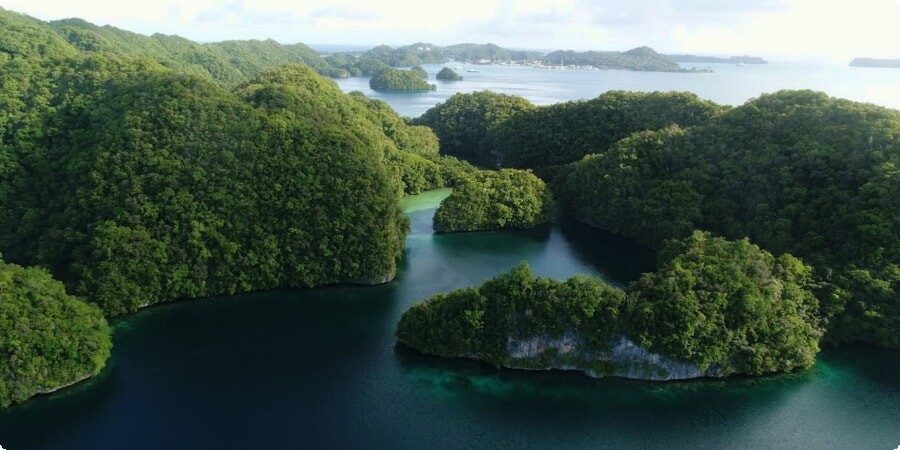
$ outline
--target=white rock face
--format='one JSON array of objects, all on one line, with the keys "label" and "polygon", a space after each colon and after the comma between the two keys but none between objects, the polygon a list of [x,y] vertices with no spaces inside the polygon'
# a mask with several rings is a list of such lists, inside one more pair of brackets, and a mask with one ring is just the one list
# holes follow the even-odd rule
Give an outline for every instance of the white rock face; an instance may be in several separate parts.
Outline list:
[{"label": "white rock face", "polygon": [[[724,376],[714,365],[704,371],[691,363],[671,360],[662,355],[654,353],[634,343],[624,336],[612,342],[608,352],[586,352],[582,350],[584,343],[583,338],[572,333],[567,333],[560,337],[552,338],[545,336],[537,336],[526,339],[518,339],[508,338],[506,351],[510,357],[516,360],[523,360],[523,364],[518,367],[515,361],[507,365],[511,368],[523,368],[535,370],[545,370],[556,369],[581,371],[592,377],[615,376],[632,379],[661,381]],[[598,373],[593,367],[583,367],[585,361],[609,362],[612,367],[612,373]],[[547,363],[541,367],[536,367],[532,364],[526,364],[525,360],[533,360],[540,358],[546,359]]]}]

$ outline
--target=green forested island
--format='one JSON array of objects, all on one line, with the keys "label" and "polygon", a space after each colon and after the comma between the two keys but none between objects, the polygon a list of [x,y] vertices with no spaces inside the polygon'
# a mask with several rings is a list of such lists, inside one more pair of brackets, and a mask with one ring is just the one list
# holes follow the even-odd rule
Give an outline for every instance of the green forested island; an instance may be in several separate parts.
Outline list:
[{"label": "green forested island", "polygon": [[542,62],[546,65],[566,65],[591,66],[603,69],[620,69],[642,71],[653,71],[672,72],[685,71],[677,63],[647,47],[639,47],[624,52],[608,51],[591,51],[585,52],[565,51],[561,50],[549,53],[542,58]]},{"label": "green forested island", "polygon": [[888,59],[866,58],[856,58],[851,61],[849,65],[855,67],[884,68],[900,68],[900,59]]},{"label": "green forested island", "polygon": [[403,91],[410,92],[436,90],[436,86],[427,82],[422,73],[427,77],[427,73],[420,66],[418,70],[403,70],[391,68],[384,69],[376,73],[371,79],[369,83],[370,87],[376,91]]},{"label": "green forested island", "polygon": [[443,67],[436,75],[436,79],[440,80],[449,81],[462,81],[463,77],[453,70],[448,67]]},{"label": "green forested island", "polygon": [[815,360],[822,331],[811,268],[788,254],[776,258],[745,240],[730,241],[697,232],[683,240],[670,242],[661,253],[659,270],[643,276],[622,292],[593,277],[577,276],[564,282],[533,277],[526,264],[476,287],[439,294],[411,307],[401,318],[396,333],[401,342],[424,352],[446,357],[478,358],[500,367],[536,369],[562,368],[580,370],[594,376],[616,375],[630,378],[662,380],[780,372],[809,367]]},{"label": "green forested island", "polygon": [[[598,374],[636,374],[644,355],[663,355],[667,377],[784,371],[811,365],[822,331],[828,343],[859,342],[900,349],[900,112],[801,90],[764,95],[737,107],[720,106],[687,93],[606,93],[594,99],[537,107],[523,98],[488,92],[455,95],[415,120],[403,120],[386,104],[358,93],[344,94],[329,77],[370,76],[373,90],[431,90],[426,71],[395,69],[450,58],[492,61],[534,57],[488,45],[377,47],[363,55],[320,55],[304,45],[282,45],[272,41],[231,41],[203,45],[175,36],[147,36],[73,19],[45,22],[0,9],[0,249],[6,262],[0,264],[0,407],[62,387],[99,372],[111,353],[107,320],[162,302],[272,289],[389,282],[396,274],[410,224],[397,203],[402,195],[447,186],[456,188],[436,213],[434,227],[441,232],[533,227],[550,221],[551,190],[567,215],[661,251],[660,268],[620,292],[595,279],[535,280],[523,267],[475,289],[439,296],[405,315],[397,334],[408,345],[443,356],[469,356],[516,368],[570,365]],[[627,52],[561,56],[569,63],[646,70],[674,70],[673,64],[646,47]],[[606,354],[618,348],[632,356],[625,370]],[[493,309],[495,299],[521,313],[540,306],[524,317]],[[574,346],[589,353],[577,362],[559,351]],[[461,156],[498,171],[480,171],[451,156]],[[498,346],[510,338],[520,347]]]},{"label": "green forested island", "polygon": [[498,171],[487,171],[478,173],[457,184],[451,195],[443,201],[434,216],[434,230],[441,233],[464,231],[495,230],[502,229],[529,229],[549,222],[552,203],[552,196],[549,189],[543,181],[528,171],[512,169],[505,169]]}]

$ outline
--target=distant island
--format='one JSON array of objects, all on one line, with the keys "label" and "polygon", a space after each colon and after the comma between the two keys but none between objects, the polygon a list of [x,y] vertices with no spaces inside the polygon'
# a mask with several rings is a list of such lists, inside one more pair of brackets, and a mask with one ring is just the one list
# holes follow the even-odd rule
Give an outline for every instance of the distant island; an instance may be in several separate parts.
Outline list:
[{"label": "distant island", "polygon": [[443,69],[436,74],[436,79],[440,80],[449,81],[462,81],[463,77],[453,70],[448,67],[444,67]]},{"label": "distant island", "polygon": [[900,68],[900,59],[889,59],[867,58],[856,58],[848,64],[853,67],[883,68]]},{"label": "distant island", "polygon": [[403,70],[388,68],[377,72],[371,79],[369,84],[372,89],[376,91],[400,91],[411,92],[435,90],[436,86],[427,82],[422,75],[425,69],[414,70]]},{"label": "distant island", "polygon": [[710,56],[702,56],[687,54],[666,54],[665,57],[676,63],[715,63],[738,64],[766,64],[769,62],[762,58],[753,56],[732,56],[727,58]]},{"label": "distant island", "polygon": [[677,63],[648,47],[639,47],[624,52],[610,51],[590,51],[584,52],[562,51],[551,52],[542,58],[542,63],[546,66],[563,68],[572,67],[594,69],[614,69],[638,71],[677,72],[693,72],[705,70],[684,69]]}]

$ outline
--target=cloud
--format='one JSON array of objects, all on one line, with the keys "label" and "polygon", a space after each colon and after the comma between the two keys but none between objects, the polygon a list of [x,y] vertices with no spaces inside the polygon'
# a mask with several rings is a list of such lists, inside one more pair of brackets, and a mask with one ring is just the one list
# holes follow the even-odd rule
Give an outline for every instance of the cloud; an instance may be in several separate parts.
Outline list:
[{"label": "cloud", "polygon": [[314,19],[324,19],[322,18],[345,20],[349,21],[370,22],[378,20],[382,17],[380,14],[376,12],[354,10],[330,7],[314,11],[309,16]]},{"label": "cloud", "polygon": [[0,0],[5,8],[29,14],[47,20],[76,16],[101,25],[107,24],[147,34],[158,32],[181,35],[199,41],[272,38],[282,42],[296,42],[375,45],[381,43],[397,45],[424,40],[440,45],[462,42],[492,42],[515,48],[570,48],[578,50],[621,50],[647,44],[662,51],[723,54],[744,53],[767,55],[830,55],[841,58],[854,54],[899,58],[900,26],[900,0],[863,0],[843,1],[815,0],[455,0],[452,6],[434,8],[418,0],[383,0],[367,3],[351,0],[157,0],[153,2],[112,3],[107,0]]}]

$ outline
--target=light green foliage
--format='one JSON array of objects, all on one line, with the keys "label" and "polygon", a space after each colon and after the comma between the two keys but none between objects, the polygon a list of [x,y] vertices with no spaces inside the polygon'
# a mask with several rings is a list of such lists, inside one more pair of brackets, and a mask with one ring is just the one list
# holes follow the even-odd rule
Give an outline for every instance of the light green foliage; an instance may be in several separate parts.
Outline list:
[{"label": "light green foliage", "polygon": [[103,368],[111,350],[110,330],[99,308],[67,295],[62,284],[52,279],[46,271],[36,268],[23,268],[0,260],[0,408],[23,401],[35,395],[65,386],[97,373]]},{"label": "light green foliage", "polygon": [[373,90],[380,91],[406,91],[410,92],[421,91],[435,90],[436,86],[428,83],[422,78],[420,72],[387,68],[376,73],[370,80],[370,86]]},{"label": "light green foliage", "polygon": [[673,125],[688,127],[706,123],[726,109],[711,102],[699,99],[695,94],[682,92],[661,92],[645,93],[613,91],[603,94],[592,100],[566,102],[538,108],[516,115],[502,123],[491,134],[491,148],[501,159],[505,167],[529,168],[534,169],[574,162],[589,154],[604,153],[617,141],[635,132],[660,129]]},{"label": "light green foliage", "polygon": [[[822,331],[817,302],[812,293],[812,269],[788,254],[777,258],[744,240],[733,242],[698,232],[683,241],[672,242],[663,252],[664,261],[656,273],[646,274],[623,293],[592,277],[576,276],[564,282],[534,277],[525,263],[477,287],[439,294],[411,307],[401,318],[396,333],[400,341],[423,352],[446,357],[466,357],[480,359],[498,365],[545,367],[562,362],[570,366],[609,372],[600,355],[609,354],[614,342],[624,335],[667,358],[696,364],[702,370],[715,367],[721,375],[782,372],[811,366],[819,349],[818,344]],[[547,349],[535,361],[523,361],[510,354],[508,342],[536,340],[545,342],[566,337],[575,345],[574,353],[562,357]]]},{"label": "light green foliage", "polygon": [[449,81],[462,81],[464,78],[452,69],[448,67],[444,67],[436,74],[436,79],[440,80]]},{"label": "light green foliage", "polygon": [[645,274],[629,287],[629,334],[642,346],[675,359],[696,363],[702,370],[714,365],[725,374],[738,373],[755,375],[809,367],[814,363],[822,330],[818,313],[818,303],[811,291],[814,287],[811,268],[789,254],[776,258],[746,240],[732,241],[713,237],[707,233],[695,232],[685,240],[672,242],[661,254],[662,265],[655,273]]},{"label": "light green foliage", "polygon": [[449,232],[506,229],[529,229],[549,222],[552,203],[550,190],[545,183],[530,172],[512,169],[505,169],[497,172],[487,171],[481,172],[465,179],[455,187],[453,193],[443,201],[434,216],[434,229],[438,232]]},{"label": "light green foliage", "polygon": [[410,71],[417,74],[422,78],[427,80],[428,78],[428,74],[426,70],[422,67],[420,65],[416,65],[410,69]]},{"label": "light green foliage", "polygon": [[534,108],[532,104],[525,99],[520,97],[486,91],[479,91],[467,94],[455,94],[444,102],[428,110],[420,117],[414,120],[414,123],[431,127],[440,139],[442,153],[468,157],[492,167],[497,163],[490,138],[496,127],[511,117]]},{"label": "light green foliage", "polygon": [[557,184],[560,200],[575,217],[657,247],[664,239],[685,237],[692,229],[706,229],[737,239],[746,236],[770,252],[795,254],[811,265],[825,284],[816,292],[829,323],[827,339],[838,342],[861,341],[900,349],[900,240],[900,175],[900,111],[838,99],[810,91],[785,91],[762,96],[711,120],[708,124],[684,130],[677,128],[641,133],[623,140],[602,155],[590,156],[568,168]]}]

